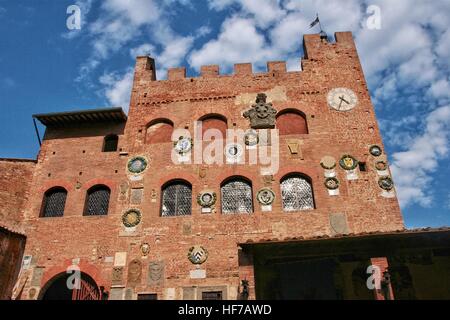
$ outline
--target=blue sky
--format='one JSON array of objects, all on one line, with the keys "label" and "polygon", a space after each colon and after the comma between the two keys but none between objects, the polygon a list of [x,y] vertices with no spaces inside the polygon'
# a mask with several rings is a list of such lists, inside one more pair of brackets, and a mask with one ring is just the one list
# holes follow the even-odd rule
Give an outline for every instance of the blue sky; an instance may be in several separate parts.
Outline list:
[{"label": "blue sky", "polygon": [[[267,60],[287,60],[290,70],[299,70],[302,34],[316,32],[307,28],[318,11],[325,30],[332,34],[337,31],[353,31],[378,116],[406,221],[408,227],[441,226],[450,224],[450,189],[447,181],[450,174],[449,156],[450,110],[450,1],[394,0],[147,0],[0,0],[0,157],[34,158],[39,150],[31,118],[31,114],[112,106],[128,106],[135,55],[151,53],[157,60],[158,78],[164,78],[167,68],[184,65],[188,67],[188,75],[196,75],[201,64],[221,64],[221,72],[230,72],[232,64],[240,62],[253,62],[255,68],[263,71]],[[82,18],[81,31],[71,31],[66,28],[67,8],[74,3],[81,8]],[[367,22],[373,15],[370,5],[380,8],[380,29],[368,28]]]}]

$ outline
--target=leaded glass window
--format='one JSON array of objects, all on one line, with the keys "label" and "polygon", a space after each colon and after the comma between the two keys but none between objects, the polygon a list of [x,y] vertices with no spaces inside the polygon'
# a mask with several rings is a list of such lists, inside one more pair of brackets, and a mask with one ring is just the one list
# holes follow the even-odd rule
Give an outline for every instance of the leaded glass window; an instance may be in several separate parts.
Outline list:
[{"label": "leaded glass window", "polygon": [[162,193],[162,201],[161,214],[163,217],[178,216],[182,216],[191,215],[192,199],[192,188],[188,183],[178,181],[170,184],[163,188]]},{"label": "leaded glass window", "polygon": [[109,206],[110,196],[110,189],[105,186],[95,186],[88,191],[86,203],[84,213],[85,216],[98,216],[107,215]]},{"label": "leaded glass window", "polygon": [[63,188],[55,188],[46,192],[44,196],[43,208],[42,212],[41,217],[61,217],[64,215],[65,203],[66,205],[67,191]]},{"label": "leaded glass window", "polygon": [[296,211],[309,210],[314,209],[314,200],[312,186],[308,179],[300,175],[294,175],[296,176],[291,176],[282,180],[281,185],[282,201],[284,210],[289,212]]},{"label": "leaded glass window", "polygon": [[253,211],[252,187],[250,183],[242,179],[233,179],[224,184],[221,188],[222,209],[222,213],[227,214],[252,213]]}]

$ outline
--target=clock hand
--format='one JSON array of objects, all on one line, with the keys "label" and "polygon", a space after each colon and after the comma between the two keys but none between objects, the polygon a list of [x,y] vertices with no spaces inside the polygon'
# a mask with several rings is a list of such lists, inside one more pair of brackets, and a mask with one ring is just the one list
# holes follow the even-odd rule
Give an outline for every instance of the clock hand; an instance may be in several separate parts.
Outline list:
[{"label": "clock hand", "polygon": [[341,97],[339,97],[341,101],[340,100],[339,107],[339,111],[341,109],[343,101],[343,98]]},{"label": "clock hand", "polygon": [[341,103],[344,102],[347,104],[351,104],[343,97],[345,96],[342,96],[338,98],[341,100]]}]

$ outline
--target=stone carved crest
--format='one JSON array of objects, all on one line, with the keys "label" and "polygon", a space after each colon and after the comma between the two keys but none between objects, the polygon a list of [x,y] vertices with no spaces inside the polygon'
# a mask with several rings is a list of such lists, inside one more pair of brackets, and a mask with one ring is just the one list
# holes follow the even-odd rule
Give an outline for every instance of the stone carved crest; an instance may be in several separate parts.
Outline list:
[{"label": "stone carved crest", "polygon": [[151,286],[157,286],[162,285],[164,278],[164,263],[159,261],[154,261],[149,264],[148,283]]},{"label": "stone carved crest", "polygon": [[128,269],[128,283],[131,284],[139,284],[141,280],[142,270],[142,263],[138,260],[134,260],[130,262]]},{"label": "stone carved crest", "polygon": [[260,204],[263,205],[267,206],[272,205],[275,199],[275,194],[271,189],[267,188],[264,188],[260,190],[257,195],[257,199]]},{"label": "stone carved crest", "polygon": [[115,285],[121,285],[123,280],[123,267],[115,267],[113,268],[112,277],[112,284]]},{"label": "stone carved crest", "polygon": [[193,264],[200,265],[204,263],[208,258],[208,252],[204,247],[200,246],[193,246],[195,247],[191,247],[188,253],[188,258]]},{"label": "stone carved crest", "polygon": [[251,128],[256,129],[270,129],[275,128],[277,111],[273,107],[272,103],[267,103],[267,95],[263,93],[259,93],[256,99],[256,103],[252,105],[252,109],[249,110],[244,113],[244,117],[250,120],[251,124]]}]

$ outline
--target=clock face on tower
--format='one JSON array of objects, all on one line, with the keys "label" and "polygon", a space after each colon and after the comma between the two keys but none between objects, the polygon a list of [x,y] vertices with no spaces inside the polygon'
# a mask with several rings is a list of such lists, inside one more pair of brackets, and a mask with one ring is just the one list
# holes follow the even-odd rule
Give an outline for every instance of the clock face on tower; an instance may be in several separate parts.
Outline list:
[{"label": "clock face on tower", "polygon": [[330,107],[338,111],[349,111],[355,108],[358,103],[358,99],[356,95],[352,90],[345,88],[337,88],[330,91],[328,95],[328,103]]}]

